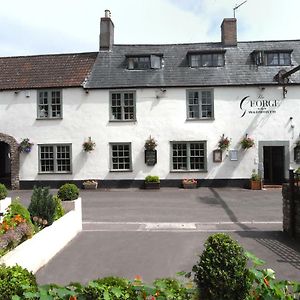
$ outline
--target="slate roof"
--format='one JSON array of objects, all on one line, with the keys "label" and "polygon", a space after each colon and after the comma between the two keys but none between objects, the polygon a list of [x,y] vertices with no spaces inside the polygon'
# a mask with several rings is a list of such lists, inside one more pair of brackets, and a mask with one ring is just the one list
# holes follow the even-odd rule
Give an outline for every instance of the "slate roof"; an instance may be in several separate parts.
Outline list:
[{"label": "slate roof", "polygon": [[90,53],[62,54],[50,55],[27,56],[11,57],[0,57],[0,90],[22,89],[37,88],[66,87],[75,87],[82,86],[86,79],[96,59],[98,52],[92,52]]},{"label": "slate roof", "polygon": [[[238,42],[237,47],[225,47],[220,43],[203,43],[181,44],[159,45],[114,45],[111,51],[100,51],[90,74],[84,88],[123,88],[146,87],[167,87],[222,86],[257,85],[260,84],[266,85],[273,84],[277,84],[273,79],[280,69],[290,70],[300,64],[300,40],[292,40],[290,41],[268,41],[246,42]],[[251,59],[251,53],[256,50],[292,50],[292,66],[258,66],[254,65]],[[187,53],[191,51],[205,51],[208,50],[225,50],[225,67],[212,67],[192,68],[188,66]],[[160,69],[136,70],[128,70],[126,64],[126,56],[143,54],[163,54],[164,62],[164,67]],[[291,77],[291,82],[295,84],[300,84],[300,72],[296,72]]]}]

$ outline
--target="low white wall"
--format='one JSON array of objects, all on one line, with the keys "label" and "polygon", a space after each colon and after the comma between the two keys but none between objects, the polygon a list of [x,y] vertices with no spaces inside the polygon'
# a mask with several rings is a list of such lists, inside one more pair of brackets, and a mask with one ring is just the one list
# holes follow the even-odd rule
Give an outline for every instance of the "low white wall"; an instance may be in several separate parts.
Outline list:
[{"label": "low white wall", "polygon": [[[6,197],[5,199],[0,200],[0,211],[1,213],[5,213],[5,211],[7,208],[11,203],[11,199],[10,197]],[[3,218],[3,217],[0,216],[0,222],[2,222]]]},{"label": "low white wall", "polygon": [[58,220],[54,222],[51,226],[47,227],[5,255],[0,260],[0,264],[4,264],[8,266],[12,266],[17,264],[35,273],[43,266],[46,264],[76,236],[82,229],[82,221],[81,198],[76,199],[78,200],[72,201],[74,209],[68,212]]}]

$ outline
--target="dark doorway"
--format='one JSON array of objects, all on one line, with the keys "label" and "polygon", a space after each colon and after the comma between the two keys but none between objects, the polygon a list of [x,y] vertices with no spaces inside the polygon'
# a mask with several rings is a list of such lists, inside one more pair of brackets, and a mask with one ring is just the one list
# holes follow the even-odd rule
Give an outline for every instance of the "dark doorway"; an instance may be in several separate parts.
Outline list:
[{"label": "dark doorway", "polygon": [[3,142],[0,142],[0,183],[2,183],[9,187],[11,186],[11,171],[10,152],[10,146],[7,144]]},{"label": "dark doorway", "polygon": [[284,167],[285,163],[284,158],[284,146],[264,146],[263,149],[263,153],[264,175],[264,184],[282,184],[284,181]]}]

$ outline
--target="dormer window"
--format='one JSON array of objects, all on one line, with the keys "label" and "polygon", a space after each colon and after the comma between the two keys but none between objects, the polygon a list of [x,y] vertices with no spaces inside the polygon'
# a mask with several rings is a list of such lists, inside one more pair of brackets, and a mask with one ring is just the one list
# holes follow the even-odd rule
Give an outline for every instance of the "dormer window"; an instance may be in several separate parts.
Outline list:
[{"label": "dormer window", "polygon": [[145,56],[128,56],[127,59],[127,65],[129,70],[137,70],[156,69],[160,69],[162,65],[162,56],[160,55],[147,55]]},{"label": "dormer window", "polygon": [[270,51],[266,51],[256,50],[251,53],[253,60],[254,64],[258,65],[273,66],[287,66],[291,65],[291,54],[292,50],[288,50]]},{"label": "dormer window", "polygon": [[205,52],[201,53],[190,53],[188,54],[190,67],[194,68],[197,67],[217,67],[224,66],[224,61],[225,63],[224,56],[224,52]]}]

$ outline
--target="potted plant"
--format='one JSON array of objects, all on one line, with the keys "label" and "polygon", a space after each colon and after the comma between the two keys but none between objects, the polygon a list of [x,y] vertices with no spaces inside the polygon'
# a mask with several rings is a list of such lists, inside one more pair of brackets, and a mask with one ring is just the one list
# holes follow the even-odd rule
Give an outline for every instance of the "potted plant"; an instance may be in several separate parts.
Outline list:
[{"label": "potted plant", "polygon": [[157,142],[153,137],[152,139],[151,134],[147,140],[146,140],[144,145],[145,151],[145,161],[146,165],[151,166],[155,165],[157,162],[157,152],[155,148],[157,147]]},{"label": "potted plant", "polygon": [[197,188],[197,180],[195,179],[183,179],[182,182],[183,188],[186,189],[192,189]]},{"label": "potted plant", "polygon": [[240,143],[242,147],[242,149],[244,149],[245,150],[250,148],[254,146],[255,142],[254,144],[254,139],[253,139],[247,136],[249,135],[247,133],[243,139],[242,139]]},{"label": "potted plant", "polygon": [[252,173],[250,183],[251,181],[251,189],[254,190],[261,190],[262,186],[261,177],[256,171],[257,170],[253,170]]},{"label": "potted plant", "polygon": [[145,189],[160,189],[160,180],[158,176],[155,176],[149,175],[145,177],[145,179],[144,183]]},{"label": "potted plant", "polygon": [[86,152],[90,152],[94,150],[96,145],[96,143],[92,141],[91,136],[90,138],[89,136],[88,141],[84,142],[82,146],[83,146],[83,150]]},{"label": "potted plant", "polygon": [[85,180],[83,183],[84,190],[85,189],[97,189],[98,185],[98,181],[96,180],[91,179],[89,180]]},{"label": "potted plant", "polygon": [[27,153],[31,152],[31,149],[34,144],[30,142],[29,138],[24,138],[19,145],[19,147],[18,148],[21,153]]},{"label": "potted plant", "polygon": [[218,148],[222,151],[228,150],[231,140],[223,134],[220,138],[218,142]]}]

